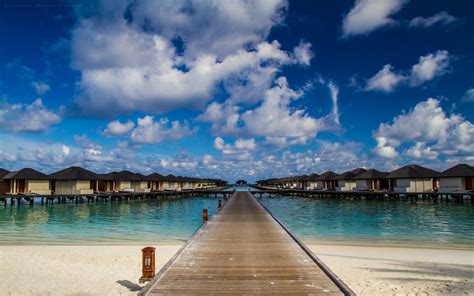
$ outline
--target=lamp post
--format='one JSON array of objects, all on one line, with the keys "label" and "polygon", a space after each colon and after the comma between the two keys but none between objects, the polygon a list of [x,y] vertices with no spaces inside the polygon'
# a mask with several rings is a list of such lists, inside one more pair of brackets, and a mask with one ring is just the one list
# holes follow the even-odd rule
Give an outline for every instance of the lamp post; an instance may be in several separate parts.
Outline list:
[{"label": "lamp post", "polygon": [[140,283],[143,283],[152,279],[155,275],[155,248],[153,247],[146,247],[142,249],[142,276],[139,280]]}]

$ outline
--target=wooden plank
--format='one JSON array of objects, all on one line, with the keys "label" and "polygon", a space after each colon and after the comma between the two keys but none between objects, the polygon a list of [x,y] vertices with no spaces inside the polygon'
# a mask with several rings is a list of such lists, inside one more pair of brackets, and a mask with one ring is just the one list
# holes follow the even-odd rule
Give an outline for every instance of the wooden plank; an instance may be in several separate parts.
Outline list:
[{"label": "wooden plank", "polygon": [[141,292],[140,295],[201,294],[211,295],[234,294],[300,294],[323,295],[353,295],[352,291],[344,285],[337,285],[338,277],[332,277],[325,266],[317,263],[317,258],[305,248],[303,244],[297,240],[248,192],[236,192],[219,213],[215,214],[170,261]]}]

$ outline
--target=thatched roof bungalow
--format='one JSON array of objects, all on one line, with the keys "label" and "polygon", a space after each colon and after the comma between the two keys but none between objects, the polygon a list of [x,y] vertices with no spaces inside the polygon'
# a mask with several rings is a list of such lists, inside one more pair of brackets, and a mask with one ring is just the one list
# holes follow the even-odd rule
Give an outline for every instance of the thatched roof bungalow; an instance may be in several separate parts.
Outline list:
[{"label": "thatched roof bungalow", "polygon": [[317,190],[335,190],[335,181],[333,178],[337,176],[338,176],[338,174],[332,171],[327,171],[316,178],[317,184]]},{"label": "thatched roof bungalow", "polygon": [[5,176],[9,173],[11,172],[2,168],[0,168],[0,194],[6,194],[6,190],[5,181],[3,178]]},{"label": "thatched roof bungalow", "polygon": [[390,183],[390,187],[396,192],[429,192],[436,191],[438,187],[437,184],[437,179],[439,176],[439,172],[417,165],[411,164],[392,171],[387,177]]},{"label": "thatched roof bungalow", "polygon": [[367,170],[362,168],[358,168],[350,171],[347,171],[339,175],[332,177],[332,180],[335,180],[335,187],[336,191],[350,191],[354,190],[356,186],[356,182],[355,177],[366,171]]},{"label": "thatched roof bungalow", "polygon": [[439,177],[439,192],[445,192],[468,191],[474,191],[474,167],[466,164],[458,164],[442,172]]},{"label": "thatched roof bungalow", "polygon": [[389,183],[387,177],[390,174],[387,172],[381,172],[374,169],[370,169],[354,177],[356,181],[356,187],[353,189],[362,191],[369,190],[389,190]]},{"label": "thatched roof bungalow", "polygon": [[18,171],[9,173],[4,176],[3,179],[5,182],[5,190],[7,194],[30,194],[51,195],[50,180],[49,176],[30,168],[25,168]]},{"label": "thatched roof bungalow", "polygon": [[49,175],[51,180],[51,189],[54,194],[92,194],[98,190],[98,186],[99,176],[93,172],[83,168],[74,166],[58,171]]}]

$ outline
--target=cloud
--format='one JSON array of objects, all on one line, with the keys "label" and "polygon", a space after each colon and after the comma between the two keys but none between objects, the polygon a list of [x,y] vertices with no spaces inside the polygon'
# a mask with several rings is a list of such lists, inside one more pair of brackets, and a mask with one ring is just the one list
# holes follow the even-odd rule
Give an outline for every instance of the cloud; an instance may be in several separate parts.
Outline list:
[{"label": "cloud", "polygon": [[343,33],[342,37],[349,37],[359,35],[365,35],[375,30],[384,26],[395,24],[397,22],[389,17],[399,11],[407,1],[405,0],[386,0],[382,1],[376,0],[356,0],[355,4],[347,15],[343,18]]},{"label": "cloud", "polygon": [[285,77],[278,78],[274,87],[266,91],[264,99],[260,106],[252,110],[245,111],[241,116],[246,134],[254,136],[281,137],[289,137],[293,138],[308,137],[314,137],[321,127],[320,121],[308,115],[304,109],[297,109],[291,110],[290,103],[303,95],[302,91],[296,91],[289,88]]},{"label": "cloud", "polygon": [[134,122],[128,121],[122,124],[119,120],[114,120],[108,124],[106,130],[105,128],[104,133],[105,135],[114,137],[127,135],[135,126]]},{"label": "cloud", "polygon": [[435,53],[430,53],[426,55],[419,58],[419,62],[413,66],[411,70],[410,83],[411,86],[418,86],[437,77],[445,74],[448,72],[447,69],[449,65],[450,57],[448,51],[444,50],[439,50]]},{"label": "cloud", "polygon": [[382,91],[388,93],[392,92],[397,86],[408,81],[410,87],[417,87],[449,72],[448,69],[451,58],[448,51],[444,50],[439,50],[434,53],[429,53],[423,56],[419,57],[419,61],[417,64],[413,65],[409,73],[393,72],[393,66],[389,64],[384,65],[384,67],[372,77],[367,80],[365,91]]},{"label": "cloud", "polygon": [[467,90],[465,94],[462,98],[461,101],[464,102],[474,102],[474,88],[470,88],[472,89]]},{"label": "cloud", "polygon": [[430,17],[424,18],[426,17],[417,17],[411,20],[409,24],[410,27],[421,27],[426,28],[431,27],[435,25],[448,25],[453,23],[458,20],[457,19],[457,18],[444,11],[442,11]]},{"label": "cloud", "polygon": [[392,71],[393,67],[389,64],[385,64],[383,68],[372,77],[368,80],[365,89],[366,91],[375,90],[386,92],[392,92],[396,86],[397,86],[407,78],[400,74],[396,73]]},{"label": "cloud", "polygon": [[1,107],[0,112],[0,128],[6,131],[17,132],[42,132],[61,121],[61,117],[56,113],[47,108],[43,105],[42,100],[38,98],[29,105],[21,103],[11,104],[5,101],[0,104]]},{"label": "cloud", "polygon": [[183,138],[194,134],[197,131],[190,128],[188,122],[181,123],[177,121],[169,122],[166,118],[162,118],[158,121],[154,120],[153,116],[146,115],[142,118],[138,118],[137,123],[137,127],[131,131],[131,139],[133,143],[142,144],[153,144],[163,142],[172,141],[176,141]]},{"label": "cloud", "polygon": [[255,139],[243,139],[241,138],[237,139],[233,145],[229,144],[226,144],[224,140],[220,137],[216,137],[214,143],[214,148],[215,148],[219,150],[223,152],[222,153],[229,155],[236,154],[240,153],[245,150],[255,150],[257,146],[256,145]]},{"label": "cloud", "polygon": [[36,81],[32,82],[32,85],[35,89],[37,94],[40,95],[44,94],[45,93],[50,90],[50,86],[46,83],[39,81]]},{"label": "cloud", "polygon": [[311,50],[311,44],[307,42],[302,42],[302,40],[298,46],[294,48],[293,52],[296,62],[303,65],[308,66],[310,65],[310,62],[313,57],[313,54]]},{"label": "cloud", "polygon": [[63,154],[66,156],[68,156],[70,154],[71,150],[68,146],[64,145],[61,146]]},{"label": "cloud", "polygon": [[414,144],[404,152],[405,154],[414,158],[435,159],[440,155],[459,156],[474,156],[474,125],[459,114],[448,115],[441,106],[439,100],[431,98],[427,100],[420,102],[412,109],[408,112],[395,117],[392,123],[381,123],[373,135],[377,142],[374,152],[381,157],[392,158],[398,155],[397,149],[403,144]]},{"label": "cloud", "polygon": [[[276,72],[284,65],[309,65],[311,57],[310,44],[302,42],[291,52],[283,51],[278,41],[267,42],[266,39],[272,27],[283,20],[287,1],[235,1],[231,4],[218,1],[187,1],[151,3],[138,0],[134,5],[128,7],[126,12],[133,15],[133,19],[124,19],[123,14],[106,5],[105,11],[113,10],[112,17],[104,18],[100,14],[81,20],[72,35],[73,66],[81,72],[80,91],[75,101],[78,108],[97,116],[112,115],[127,111],[137,111],[161,113],[180,108],[201,108],[211,101],[217,85],[222,85],[233,93],[232,100],[239,100],[239,93],[244,95],[242,101],[255,102],[255,97],[261,94],[258,90],[264,89],[272,80]],[[258,88],[253,92],[246,92],[253,86]],[[251,87],[240,87],[247,84]]]},{"label": "cloud", "polygon": [[216,135],[221,135],[239,137],[265,137],[265,144],[283,147],[294,145],[303,145],[310,139],[315,137],[319,131],[334,131],[340,127],[340,116],[338,106],[338,99],[339,89],[335,83],[320,78],[314,81],[328,87],[332,103],[331,113],[318,119],[308,115],[305,109],[290,106],[305,94],[305,92],[313,88],[313,83],[300,90],[294,90],[289,87],[286,77],[281,77],[276,79],[273,86],[265,90],[260,104],[253,108],[238,106],[233,100],[229,99],[222,103],[214,102],[208,105],[204,113],[197,117],[199,121],[211,123],[211,132]]}]

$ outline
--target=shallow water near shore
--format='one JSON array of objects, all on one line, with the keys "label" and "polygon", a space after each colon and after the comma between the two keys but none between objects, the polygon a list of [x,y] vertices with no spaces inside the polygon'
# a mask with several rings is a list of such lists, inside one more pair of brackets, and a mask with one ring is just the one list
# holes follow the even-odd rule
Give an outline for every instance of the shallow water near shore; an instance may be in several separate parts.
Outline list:
[{"label": "shallow water near shore", "polygon": [[399,201],[382,201],[321,199],[287,196],[273,196],[263,195],[259,200],[293,233],[308,244],[315,243],[321,243],[345,245],[388,246],[397,246],[462,249],[474,249],[474,207],[470,205],[438,203],[440,204],[422,203],[415,204]]},{"label": "shallow water near shore", "polygon": [[[461,249],[474,249],[474,207],[470,205],[450,204],[413,204],[402,202],[332,200],[328,199],[314,199],[299,197],[270,197],[266,195],[258,198],[286,227],[307,244],[329,244],[379,246],[400,246]],[[0,208],[0,245],[140,245],[145,243],[158,244],[173,244],[186,242],[202,224],[202,208],[208,208],[211,218],[217,208],[217,198],[201,196],[169,200],[146,200],[129,202],[115,202],[83,204],[25,205]],[[236,189],[248,190],[247,186]]]}]

